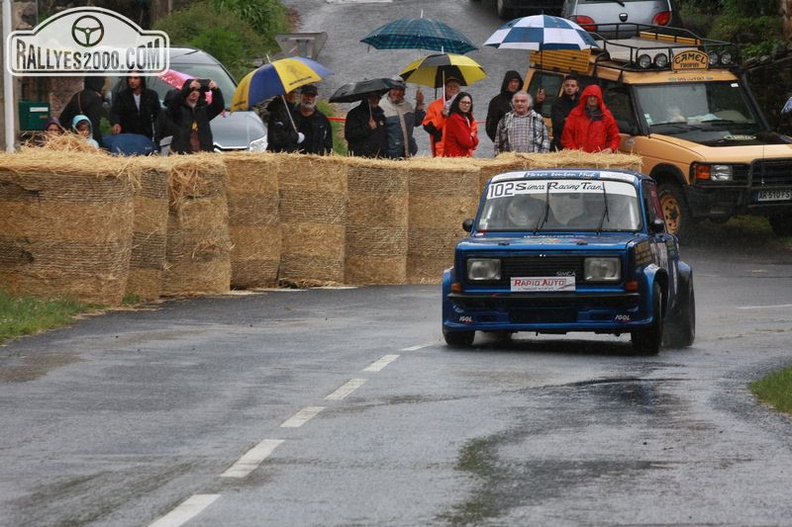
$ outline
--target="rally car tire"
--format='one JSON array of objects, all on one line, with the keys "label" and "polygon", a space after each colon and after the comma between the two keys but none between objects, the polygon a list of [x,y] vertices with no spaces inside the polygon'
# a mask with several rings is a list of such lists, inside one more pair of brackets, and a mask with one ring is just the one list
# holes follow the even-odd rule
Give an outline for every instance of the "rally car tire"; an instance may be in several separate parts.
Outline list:
[{"label": "rally car tire", "polygon": [[637,354],[648,356],[658,354],[662,343],[663,331],[663,321],[662,308],[663,302],[662,295],[662,291],[659,284],[654,284],[653,291],[653,321],[651,325],[645,329],[632,332],[631,337],[633,349]]},{"label": "rally car tire", "polygon": [[667,342],[669,347],[676,348],[688,347],[692,345],[695,339],[696,318],[695,305],[695,296],[693,288],[691,284],[686,291],[682,293],[680,300],[680,306],[673,321],[667,329]]},{"label": "rally car tire", "polygon": [[460,331],[448,330],[444,325],[443,330],[443,336],[447,345],[454,347],[468,347],[472,345],[475,337],[475,331],[467,330],[462,330]]}]

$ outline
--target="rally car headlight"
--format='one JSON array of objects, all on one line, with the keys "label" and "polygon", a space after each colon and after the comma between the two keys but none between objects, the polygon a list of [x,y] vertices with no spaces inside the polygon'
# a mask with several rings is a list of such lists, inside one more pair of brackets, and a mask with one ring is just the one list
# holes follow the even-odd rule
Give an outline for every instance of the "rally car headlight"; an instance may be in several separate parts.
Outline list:
[{"label": "rally car headlight", "polygon": [[498,259],[488,259],[472,258],[467,260],[467,275],[469,280],[474,281],[484,281],[499,280],[501,277],[501,261]]},{"label": "rally car headlight", "polygon": [[619,281],[621,277],[620,268],[620,261],[618,258],[606,257],[592,257],[584,259],[584,273],[585,281],[590,282],[615,282]]}]

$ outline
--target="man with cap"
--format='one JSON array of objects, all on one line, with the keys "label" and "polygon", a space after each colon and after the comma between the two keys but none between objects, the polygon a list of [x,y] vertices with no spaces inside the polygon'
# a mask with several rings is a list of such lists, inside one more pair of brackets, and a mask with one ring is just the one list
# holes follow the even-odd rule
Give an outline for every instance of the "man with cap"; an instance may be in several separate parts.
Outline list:
[{"label": "man with cap", "polygon": [[455,97],[460,91],[460,81],[452,76],[445,79],[444,92],[444,96],[432,102],[428,108],[423,123],[424,130],[430,135],[431,148],[433,157],[443,157],[443,142],[442,137],[444,125],[449,114],[449,108]]},{"label": "man with cap", "polygon": [[317,109],[316,102],[318,91],[317,85],[309,84],[302,87],[300,98],[300,104],[294,115],[295,125],[298,131],[297,146],[297,152],[311,154],[327,155],[333,152],[333,141],[332,130],[328,118]]},{"label": "man with cap", "polygon": [[387,136],[387,156],[396,159],[409,158],[417,153],[417,144],[413,136],[414,128],[421,125],[425,115],[424,102],[424,96],[420,88],[416,92],[416,104],[415,109],[405,98],[406,85],[402,77],[396,76],[391,79],[391,88],[386,96],[381,100],[380,105],[384,113]]}]

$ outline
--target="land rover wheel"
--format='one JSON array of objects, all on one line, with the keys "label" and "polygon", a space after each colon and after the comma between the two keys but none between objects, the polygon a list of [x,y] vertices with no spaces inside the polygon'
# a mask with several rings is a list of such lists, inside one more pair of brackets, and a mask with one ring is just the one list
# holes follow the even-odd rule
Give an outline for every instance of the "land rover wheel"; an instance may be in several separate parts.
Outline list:
[{"label": "land rover wheel", "polygon": [[676,235],[680,238],[683,238],[690,233],[693,225],[692,215],[689,210],[682,188],[678,184],[672,183],[663,183],[658,186],[659,197],[666,225],[668,231]]},{"label": "land rover wheel", "polygon": [[653,318],[651,325],[644,329],[632,332],[631,337],[633,348],[636,354],[649,356],[658,354],[662,341],[663,332],[662,307],[662,291],[659,284],[655,284],[653,290],[652,314]]},{"label": "land rover wheel", "polygon": [[465,330],[450,330],[443,326],[443,336],[448,346],[455,347],[468,347],[472,345],[475,337],[475,331]]},{"label": "land rover wheel", "polygon": [[784,214],[776,214],[769,216],[769,222],[774,233],[778,236],[792,236],[792,213],[788,213]]}]

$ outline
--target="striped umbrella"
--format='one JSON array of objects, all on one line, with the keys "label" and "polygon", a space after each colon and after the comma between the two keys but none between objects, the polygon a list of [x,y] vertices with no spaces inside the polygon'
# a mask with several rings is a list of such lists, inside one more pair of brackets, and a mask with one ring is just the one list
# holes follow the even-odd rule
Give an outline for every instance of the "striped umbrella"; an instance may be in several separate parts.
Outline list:
[{"label": "striped umbrella", "polygon": [[598,46],[592,36],[576,23],[563,18],[546,15],[536,15],[514,19],[498,28],[482,45],[498,48],[519,49],[538,51],[551,50],[581,50]]},{"label": "striped umbrella", "polygon": [[331,74],[330,70],[318,63],[310,59],[302,57],[289,57],[268,63],[249,73],[244,77],[235,90],[231,105],[231,111],[246,110],[259,103],[275,96],[284,95],[295,89],[310,83],[321,81],[325,77]]},{"label": "striped umbrella", "polygon": [[478,49],[467,37],[457,30],[440,21],[422,17],[420,18],[402,18],[389,22],[374,30],[360,42],[368,44],[377,49],[420,49],[462,54]]}]

